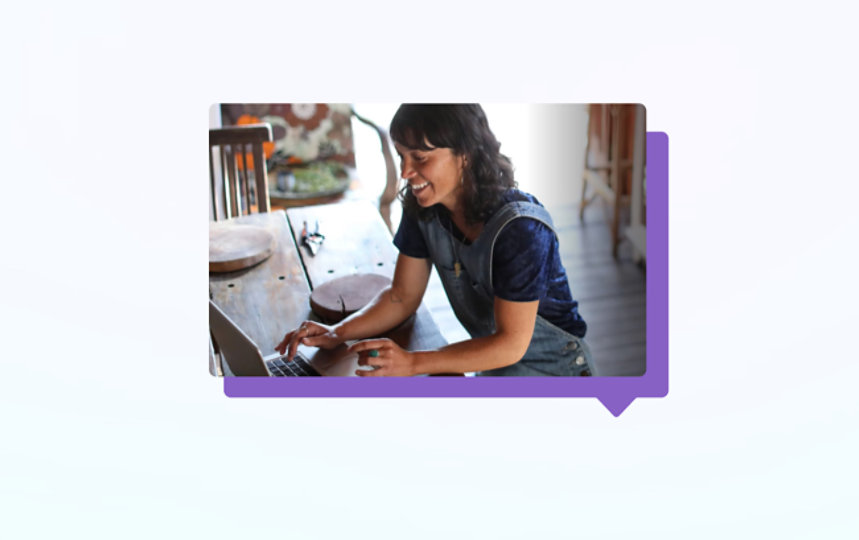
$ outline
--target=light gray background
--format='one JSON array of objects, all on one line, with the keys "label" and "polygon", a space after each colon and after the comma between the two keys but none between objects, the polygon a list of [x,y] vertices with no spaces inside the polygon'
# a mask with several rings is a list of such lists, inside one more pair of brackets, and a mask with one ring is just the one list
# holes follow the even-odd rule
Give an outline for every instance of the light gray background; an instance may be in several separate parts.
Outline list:
[{"label": "light gray background", "polygon": [[[407,8],[400,2],[335,2],[311,9],[265,1],[245,10],[225,1],[193,6],[157,1],[144,8],[88,0],[71,5],[53,1],[18,6],[0,21],[3,185],[0,424],[0,536],[11,538],[345,538],[856,538],[857,366],[852,338],[856,333],[857,117],[853,19],[826,0],[799,8],[790,5],[622,3],[577,6],[535,1],[509,9],[445,1]],[[206,133],[208,106],[215,102],[473,100],[492,102],[643,102],[648,108],[648,129],[669,132],[671,148],[671,380],[668,398],[637,400],[616,419],[595,400],[229,400],[205,370],[206,318],[204,308]]]}]

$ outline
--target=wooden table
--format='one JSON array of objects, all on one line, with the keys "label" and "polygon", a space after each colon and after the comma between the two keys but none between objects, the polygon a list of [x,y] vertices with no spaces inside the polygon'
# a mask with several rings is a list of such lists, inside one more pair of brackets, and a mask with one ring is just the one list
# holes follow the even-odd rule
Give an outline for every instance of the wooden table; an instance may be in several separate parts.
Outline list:
[{"label": "wooden table", "polygon": [[[349,201],[336,204],[295,208],[239,217],[228,221],[264,227],[274,235],[276,243],[273,255],[258,265],[240,271],[225,273],[209,273],[210,298],[257,344],[264,356],[271,353],[287,332],[307,319],[313,319],[309,303],[310,292],[315,287],[333,278],[355,273],[377,273],[392,278],[397,256],[397,251],[377,209],[366,201]],[[407,350],[423,350],[441,347],[446,343],[429,311],[422,303],[415,316],[393,331],[385,334]],[[319,232],[327,237],[316,256],[310,256],[305,247],[297,248],[304,220],[312,232],[319,221]]]}]

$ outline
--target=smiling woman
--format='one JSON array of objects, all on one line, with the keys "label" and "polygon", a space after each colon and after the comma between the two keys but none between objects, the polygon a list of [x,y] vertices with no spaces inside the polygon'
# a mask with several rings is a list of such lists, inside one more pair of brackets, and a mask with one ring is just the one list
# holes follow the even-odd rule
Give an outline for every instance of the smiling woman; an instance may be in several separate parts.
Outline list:
[{"label": "smiling woman", "polygon": [[367,307],[333,327],[308,321],[287,335],[277,348],[292,357],[299,343],[325,347],[380,334],[398,325],[416,311],[426,289],[432,264],[437,270],[454,313],[472,338],[432,351],[405,351],[390,340],[372,339],[357,342],[350,348],[360,354],[359,364],[377,367],[375,371],[361,372],[361,376],[408,375],[475,371],[479,375],[592,375],[589,347],[583,340],[587,327],[577,310],[559,254],[558,242],[550,215],[534,196],[517,190],[510,159],[500,153],[500,144],[490,129],[482,107],[473,105],[402,105],[392,119],[391,132],[400,159],[404,213],[394,241],[400,252],[392,285],[381,292]]},{"label": "smiling woman", "polygon": [[440,203],[449,206],[456,205],[464,182],[464,175],[465,159],[460,156],[455,156],[449,148],[435,148],[431,147],[424,150],[411,150],[396,142],[395,147],[400,158],[401,176],[407,181],[404,190],[410,191],[418,205],[425,208]]}]

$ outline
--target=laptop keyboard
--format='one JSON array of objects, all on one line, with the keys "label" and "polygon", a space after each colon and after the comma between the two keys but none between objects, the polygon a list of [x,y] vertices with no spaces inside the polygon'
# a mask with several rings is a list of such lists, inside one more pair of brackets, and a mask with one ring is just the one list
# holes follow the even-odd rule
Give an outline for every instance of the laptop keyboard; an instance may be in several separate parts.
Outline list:
[{"label": "laptop keyboard", "polygon": [[311,364],[298,352],[291,362],[284,361],[282,357],[276,358],[267,362],[269,370],[273,376],[322,376],[319,372],[315,370]]}]

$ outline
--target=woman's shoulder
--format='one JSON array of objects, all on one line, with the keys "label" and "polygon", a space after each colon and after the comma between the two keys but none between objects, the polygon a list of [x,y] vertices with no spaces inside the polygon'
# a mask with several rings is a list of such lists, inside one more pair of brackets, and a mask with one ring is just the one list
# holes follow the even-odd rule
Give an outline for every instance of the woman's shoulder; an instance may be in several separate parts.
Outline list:
[{"label": "woman's shoulder", "polygon": [[[516,189],[510,189],[503,194],[502,203],[493,215],[494,221],[506,222],[512,217],[530,217],[540,221],[545,221],[551,224],[551,218],[548,212],[540,201],[532,194]],[[523,220],[530,222],[531,220]]]},{"label": "woman's shoulder", "polygon": [[502,196],[502,200],[504,204],[515,202],[523,202],[532,203],[541,206],[543,206],[537,198],[533,195],[515,188],[511,188],[504,192]]},{"label": "woman's shoulder", "polygon": [[[513,208],[506,213],[503,217],[496,214],[499,219],[498,223],[500,228],[498,240],[503,245],[511,246],[514,251],[521,248],[521,242],[513,239],[533,238],[542,238],[548,241],[554,238],[554,230],[544,221],[548,219],[551,224],[551,219],[548,214],[540,201],[532,194],[516,189],[509,189],[504,194],[502,208],[512,206]],[[541,208],[528,211],[517,210],[514,203],[531,203]],[[528,217],[534,219],[509,219],[513,216]]]}]

